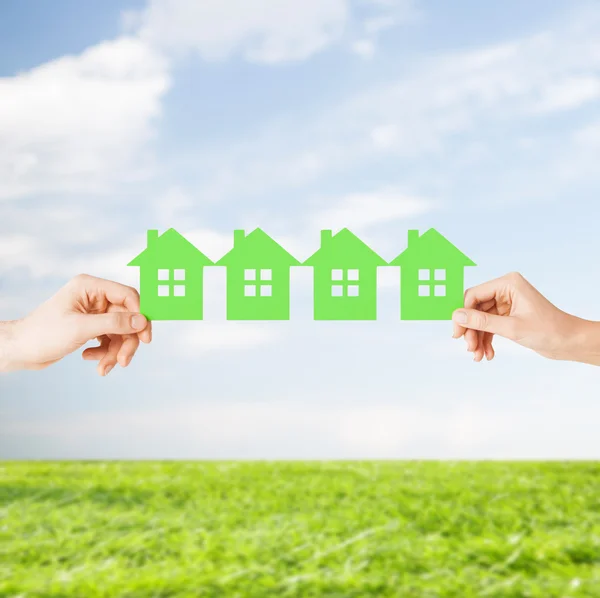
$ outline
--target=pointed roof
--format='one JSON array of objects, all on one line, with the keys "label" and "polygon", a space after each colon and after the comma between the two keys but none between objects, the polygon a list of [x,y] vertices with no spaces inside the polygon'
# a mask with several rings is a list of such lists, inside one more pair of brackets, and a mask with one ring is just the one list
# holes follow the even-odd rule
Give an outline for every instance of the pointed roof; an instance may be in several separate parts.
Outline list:
[{"label": "pointed roof", "polygon": [[418,230],[412,230],[408,231],[408,246],[404,251],[391,261],[389,265],[398,266],[412,264],[418,265],[430,259],[434,259],[442,262],[448,265],[467,266],[477,266],[474,262],[449,241],[435,229],[431,228],[420,236]]},{"label": "pointed roof", "polygon": [[384,266],[388,263],[347,228],[344,228],[336,234],[333,235],[331,230],[321,230],[321,247],[302,264],[309,266],[321,265],[326,265],[334,262],[351,267],[372,266]]},{"label": "pointed roof", "polygon": [[213,262],[189,241],[173,228],[171,228],[159,236],[158,230],[147,230],[147,247],[131,261],[126,265],[131,266],[139,266],[152,261],[159,255],[161,259],[172,257],[173,261],[183,257],[194,260],[200,265],[204,266],[213,264]]},{"label": "pointed roof", "polygon": [[253,231],[246,235],[244,230],[234,230],[234,247],[215,263],[220,266],[241,265],[239,264],[251,265],[254,261],[267,262],[273,265],[282,265],[289,266],[300,265],[299,261],[261,229],[256,227]]}]

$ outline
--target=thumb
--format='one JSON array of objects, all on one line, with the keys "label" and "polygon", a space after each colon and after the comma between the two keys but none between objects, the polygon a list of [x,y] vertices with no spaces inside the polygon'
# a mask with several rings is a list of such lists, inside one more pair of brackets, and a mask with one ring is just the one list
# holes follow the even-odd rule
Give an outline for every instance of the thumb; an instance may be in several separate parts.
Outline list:
[{"label": "thumb", "polygon": [[111,312],[102,314],[89,314],[80,316],[80,327],[85,336],[90,339],[107,334],[131,334],[139,332],[145,328],[147,324],[147,319],[142,314],[126,312]]},{"label": "thumb", "polygon": [[452,320],[457,324],[465,328],[492,333],[513,340],[516,338],[516,331],[517,321],[514,316],[503,316],[492,314],[474,309],[460,309],[453,313]]}]

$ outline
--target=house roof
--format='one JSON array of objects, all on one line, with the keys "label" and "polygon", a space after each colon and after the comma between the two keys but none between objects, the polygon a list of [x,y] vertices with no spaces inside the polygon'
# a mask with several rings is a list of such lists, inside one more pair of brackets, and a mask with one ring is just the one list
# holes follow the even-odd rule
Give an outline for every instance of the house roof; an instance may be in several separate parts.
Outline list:
[{"label": "house roof", "polygon": [[174,229],[172,227],[159,236],[157,231],[148,231],[148,247],[132,260],[127,266],[140,266],[146,263],[151,262],[160,255],[161,261],[168,261],[172,260],[175,263],[183,258],[195,260],[200,266],[212,265],[213,261],[206,256],[189,241]]},{"label": "house roof", "polygon": [[409,231],[409,236],[408,247],[394,259],[389,264],[393,266],[398,266],[412,264],[418,265],[431,259],[434,259],[448,265],[467,266],[475,266],[475,263],[435,229],[433,227],[419,236],[418,231]]},{"label": "house roof", "polygon": [[253,231],[246,235],[243,230],[238,230],[234,231],[234,247],[220,259],[215,264],[219,266],[240,265],[252,265],[252,263],[267,263],[273,265],[291,266],[300,265],[299,261],[261,229],[256,227]]},{"label": "house roof", "polygon": [[384,266],[388,263],[348,229],[345,228],[334,235],[328,230],[321,231],[321,247],[302,264],[309,266],[326,265],[335,262],[341,265],[347,265],[351,267],[374,266]]}]

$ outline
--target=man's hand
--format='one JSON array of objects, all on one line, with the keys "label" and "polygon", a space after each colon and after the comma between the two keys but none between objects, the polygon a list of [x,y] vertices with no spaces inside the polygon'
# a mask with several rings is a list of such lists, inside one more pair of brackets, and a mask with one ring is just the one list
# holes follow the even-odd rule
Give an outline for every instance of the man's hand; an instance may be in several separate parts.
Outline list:
[{"label": "man's hand", "polygon": [[509,339],[550,359],[576,361],[600,366],[600,324],[571,315],[557,308],[518,273],[512,273],[465,291],[464,306],[453,313],[454,338],[464,337],[468,350],[474,354],[474,361],[479,362],[485,357],[490,361],[495,355],[492,343],[495,334]]},{"label": "man's hand", "polygon": [[148,344],[151,340],[151,324],[140,312],[139,294],[134,288],[86,275],[79,275],[70,281],[52,297],[24,319],[0,325],[0,370],[4,351],[4,370],[30,369],[37,370],[45,368],[80,348],[90,340],[97,339],[100,345],[83,351],[83,359],[99,361],[97,368],[98,374],[106,376],[117,363],[127,368],[141,341]]}]

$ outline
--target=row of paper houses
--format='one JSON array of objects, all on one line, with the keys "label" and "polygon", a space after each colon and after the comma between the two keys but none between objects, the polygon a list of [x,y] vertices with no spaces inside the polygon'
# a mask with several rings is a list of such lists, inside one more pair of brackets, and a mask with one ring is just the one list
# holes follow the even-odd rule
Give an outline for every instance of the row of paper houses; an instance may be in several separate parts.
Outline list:
[{"label": "row of paper houses", "polygon": [[335,234],[330,230],[322,230],[320,248],[304,262],[300,262],[262,230],[258,228],[248,234],[243,230],[234,230],[233,248],[215,263],[173,228],[160,235],[156,229],[147,231],[147,248],[127,265],[140,267],[140,287],[141,311],[149,320],[203,320],[203,269],[209,266],[225,266],[227,285],[227,320],[288,320],[290,316],[290,267],[295,266],[310,266],[314,272],[314,320],[375,320],[377,316],[377,268],[383,266],[400,266],[400,316],[402,320],[449,320],[454,310],[462,306],[464,289],[464,267],[477,265],[432,227],[421,236],[417,230],[409,230],[407,248],[390,262],[386,261],[349,230],[345,228]]}]

